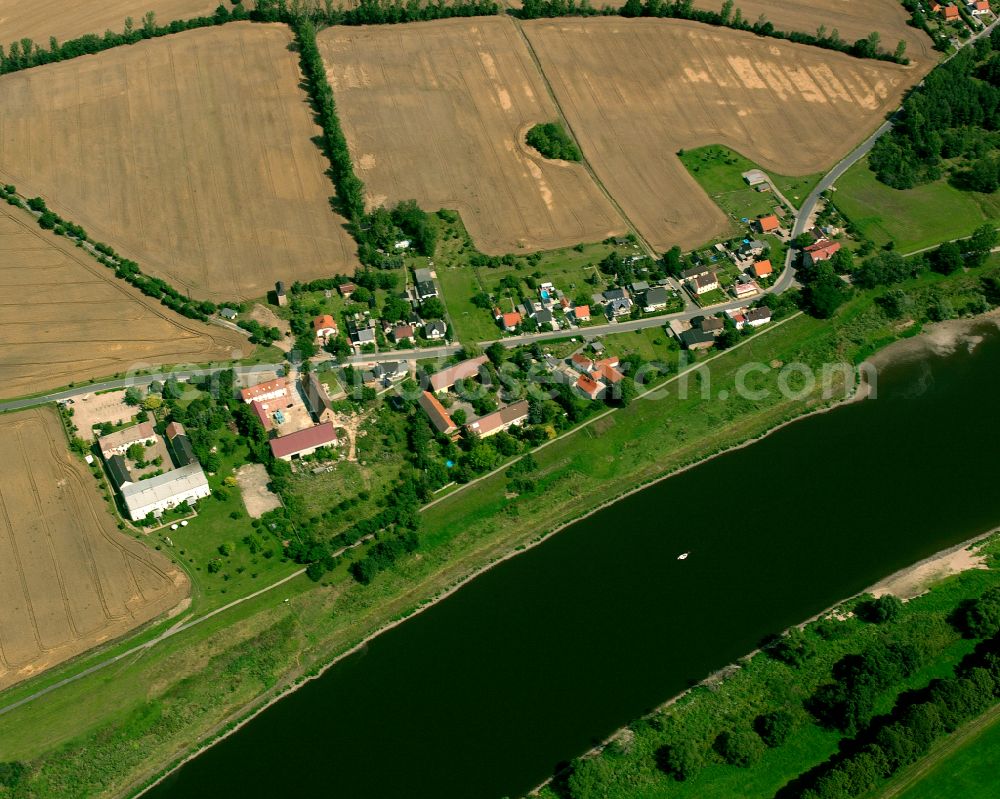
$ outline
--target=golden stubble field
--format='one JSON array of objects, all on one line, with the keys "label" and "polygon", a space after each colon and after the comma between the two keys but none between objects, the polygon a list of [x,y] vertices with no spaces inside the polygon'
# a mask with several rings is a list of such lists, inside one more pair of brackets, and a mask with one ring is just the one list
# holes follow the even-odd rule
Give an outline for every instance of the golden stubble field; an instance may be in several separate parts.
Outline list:
[{"label": "golden stubble field", "polygon": [[141,264],[144,269],[197,297],[220,301],[261,297],[280,279],[288,283],[354,271],[357,248],[328,204],[334,189],[325,173],[329,165],[312,139],[320,134],[304,93],[296,55],[288,49],[293,37],[285,26],[237,23],[202,29],[0,77],[0,177],[28,195],[42,195],[56,211]]},{"label": "golden stubble field", "polygon": [[88,34],[102,35],[109,29],[118,34],[124,30],[126,17],[132,17],[135,29],[141,28],[144,15],[152,10],[158,25],[164,25],[172,21],[210,15],[219,4],[216,0],[74,0],[70,3],[65,0],[0,0],[0,43],[6,48],[11,42],[30,37],[39,46],[48,48],[50,37],[55,37],[61,42]]},{"label": "golden stubble field", "polygon": [[366,184],[369,205],[389,204],[412,197],[427,209],[458,209],[479,250],[494,254],[527,249],[541,249],[600,239],[625,230],[625,224],[581,165],[547,161],[523,145],[525,133],[533,124],[557,119],[557,113],[529,51],[512,21],[499,17],[470,20],[457,19],[399,26],[335,27],[320,33],[319,41],[357,174]]},{"label": "golden stubble field", "polygon": [[114,639],[174,608],[189,594],[188,577],[165,557],[117,531],[115,521],[100,496],[97,484],[81,462],[70,456],[56,411],[45,407],[0,417],[0,536],[0,690],[110,639]]},{"label": "golden stubble field", "polygon": [[41,230],[27,212],[4,205],[0,207],[0,398],[19,396],[134,369],[174,363],[200,363],[231,358],[235,350],[247,356],[252,348],[240,334],[181,317],[114,277],[114,273],[51,232]]},{"label": "golden stubble field", "polygon": [[[915,66],[933,65],[939,55],[933,49],[933,43],[924,32],[908,25],[909,16],[898,0],[792,0],[735,0],[735,8],[741,9],[744,20],[755,23],[762,15],[778,29],[790,32],[801,32],[815,35],[821,25],[829,36],[836,29],[841,39],[849,43],[865,38],[873,31],[879,33],[883,49],[893,53],[900,39],[906,42],[906,54]],[[720,12],[724,0],[694,0],[693,5],[697,8]]]},{"label": "golden stubble field", "polygon": [[558,101],[596,174],[655,249],[698,246],[724,231],[727,221],[720,210],[691,178],[676,155],[679,150],[709,144],[724,144],[778,174],[802,175],[828,169],[875,129],[899,102],[904,91],[920,79],[922,71],[763,38],[749,34],[678,20],[598,18],[532,21],[523,25]]}]

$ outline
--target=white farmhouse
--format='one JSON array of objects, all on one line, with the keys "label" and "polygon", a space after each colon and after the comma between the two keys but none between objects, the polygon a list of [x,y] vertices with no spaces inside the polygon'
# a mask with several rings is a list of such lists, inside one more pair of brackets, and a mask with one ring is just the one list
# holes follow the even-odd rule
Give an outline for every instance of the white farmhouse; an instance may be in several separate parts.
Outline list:
[{"label": "white farmhouse", "polygon": [[124,483],[119,489],[131,519],[135,521],[144,518],[151,513],[158,518],[165,510],[173,508],[186,501],[192,503],[211,494],[206,476],[198,463],[194,463],[148,479]]}]

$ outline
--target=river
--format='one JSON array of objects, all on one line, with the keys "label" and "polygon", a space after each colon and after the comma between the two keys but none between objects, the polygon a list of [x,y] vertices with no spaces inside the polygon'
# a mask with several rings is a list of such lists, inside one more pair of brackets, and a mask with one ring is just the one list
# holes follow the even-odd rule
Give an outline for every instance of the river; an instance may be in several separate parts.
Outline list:
[{"label": "river", "polygon": [[877,400],[852,404],[795,423],[748,447],[717,458],[632,496],[574,525],[523,555],[501,564],[436,606],[381,636],[192,761],[146,795],[157,799],[201,797],[344,797],[348,799],[486,799],[520,795],[609,733],[754,648],[762,637],[803,620],[898,569],[1000,524],[1000,424],[996,412],[1000,388],[1000,336],[993,332],[971,353],[964,347],[949,357],[924,353],[882,369]]}]

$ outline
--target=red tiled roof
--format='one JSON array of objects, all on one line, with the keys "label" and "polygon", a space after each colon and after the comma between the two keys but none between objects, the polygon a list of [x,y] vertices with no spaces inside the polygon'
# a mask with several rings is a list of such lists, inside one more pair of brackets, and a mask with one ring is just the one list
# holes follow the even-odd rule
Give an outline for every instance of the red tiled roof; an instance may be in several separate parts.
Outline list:
[{"label": "red tiled roof", "polygon": [[511,312],[503,314],[502,319],[503,326],[506,328],[513,328],[522,322],[522,315],[517,312]]},{"label": "red tiled roof", "polygon": [[273,455],[278,458],[290,456],[302,451],[337,442],[336,432],[332,423],[329,422],[302,430],[269,441]]},{"label": "red tiled roof", "polygon": [[757,277],[763,277],[773,273],[773,268],[769,259],[766,259],[753,263],[752,270]]},{"label": "red tiled roof", "polygon": [[318,316],[314,319],[312,324],[315,331],[326,328],[338,329],[336,323],[331,315],[326,314]]},{"label": "red tiled roof", "polygon": [[577,387],[588,395],[592,397],[600,390],[601,386],[592,378],[586,374],[581,374],[576,383]]},{"label": "red tiled roof", "polygon": [[579,305],[574,310],[574,316],[578,319],[589,319],[591,315],[589,305]]},{"label": "red tiled roof", "polygon": [[766,232],[777,230],[780,226],[780,222],[774,214],[758,218],[758,223],[761,231]]},{"label": "red tiled roof", "polygon": [[805,252],[809,253],[813,261],[821,261],[829,259],[834,254],[842,248],[840,242],[825,240],[821,240],[811,245],[806,247]]},{"label": "red tiled roof", "polygon": [[456,429],[457,427],[445,408],[435,396],[429,392],[424,391],[418,400],[419,403],[426,413],[437,430],[442,433],[448,433]]},{"label": "red tiled roof", "polygon": [[280,389],[287,390],[287,382],[285,378],[279,378],[259,384],[241,390],[241,396],[245,402],[250,402],[260,396],[271,393]]},{"label": "red tiled roof", "polygon": [[457,364],[432,375],[430,379],[430,386],[434,392],[450,388],[458,380],[476,376],[481,365],[485,364],[488,360],[486,356],[478,356]]},{"label": "red tiled roof", "polygon": [[169,440],[178,435],[185,435],[186,431],[181,423],[175,421],[168,424],[165,429],[165,434]]},{"label": "red tiled roof", "polygon": [[265,403],[258,401],[254,401],[250,403],[251,408],[259,420],[266,431],[273,429],[273,423],[267,408],[265,407]]},{"label": "red tiled roof", "polygon": [[486,436],[503,427],[523,421],[527,417],[529,410],[529,404],[527,400],[522,400],[478,419],[470,424],[469,428],[477,432],[481,436]]}]

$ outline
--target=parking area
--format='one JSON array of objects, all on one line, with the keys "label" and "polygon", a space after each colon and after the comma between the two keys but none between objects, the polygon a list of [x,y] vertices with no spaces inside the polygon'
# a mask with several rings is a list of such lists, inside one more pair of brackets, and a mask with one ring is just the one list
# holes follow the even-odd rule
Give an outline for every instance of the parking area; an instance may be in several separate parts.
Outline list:
[{"label": "parking area", "polygon": [[93,426],[107,422],[116,425],[131,421],[137,413],[137,409],[125,404],[124,400],[125,390],[119,390],[98,394],[89,394],[76,398],[70,406],[74,412],[73,421],[79,430],[79,434],[84,440],[89,442],[95,440],[92,430]]}]

